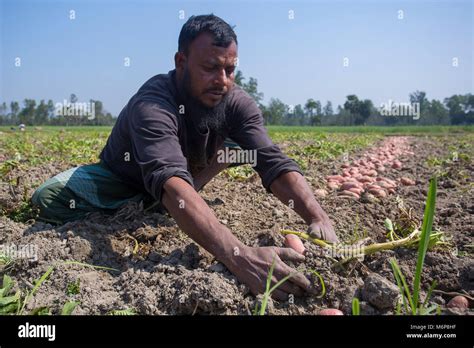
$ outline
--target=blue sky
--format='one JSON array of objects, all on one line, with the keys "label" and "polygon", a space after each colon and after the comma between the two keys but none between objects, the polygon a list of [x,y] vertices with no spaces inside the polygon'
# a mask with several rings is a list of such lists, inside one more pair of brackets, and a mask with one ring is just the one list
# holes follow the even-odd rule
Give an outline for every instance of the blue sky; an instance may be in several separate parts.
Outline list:
[{"label": "blue sky", "polygon": [[[117,115],[129,99],[149,77],[174,69],[173,55],[176,51],[179,32],[185,20],[179,18],[180,10],[184,11],[186,20],[192,14],[214,13],[235,27],[239,42],[239,68],[245,75],[258,78],[259,88],[265,95],[264,102],[275,96],[288,104],[303,104],[309,98],[333,102],[334,110],[350,94],[372,99],[376,106],[391,99],[396,102],[408,102],[408,94],[418,89],[426,92],[429,99],[442,99],[453,94],[473,93],[473,58],[474,44],[473,0],[408,1],[336,1],[224,1],[64,0],[0,0],[1,69],[0,102],[27,98],[52,99],[56,104],[75,92],[80,101],[100,99],[107,110]],[[21,58],[21,67],[14,66],[16,57]],[[124,67],[125,57],[130,57],[130,67]],[[343,67],[343,57],[349,58],[349,66]],[[457,68],[452,65],[454,56],[459,60]],[[75,19],[70,19],[70,10],[75,11]],[[294,19],[289,18],[290,10],[294,11]],[[398,18],[402,10],[404,19]]]}]

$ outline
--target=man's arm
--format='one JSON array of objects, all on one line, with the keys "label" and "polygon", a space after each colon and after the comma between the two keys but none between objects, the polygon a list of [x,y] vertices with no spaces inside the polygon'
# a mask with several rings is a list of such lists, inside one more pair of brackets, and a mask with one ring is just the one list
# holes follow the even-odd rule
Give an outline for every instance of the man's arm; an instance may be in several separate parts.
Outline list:
[{"label": "man's arm", "polygon": [[304,276],[287,265],[282,261],[291,261],[298,262],[304,260],[304,256],[289,248],[265,247],[254,248],[246,246],[235,237],[228,228],[219,223],[212,211],[198,193],[184,180],[178,177],[171,177],[163,185],[162,202],[182,230],[195,241],[212,254],[220,261],[242,282],[248,285],[253,294],[263,293],[269,269],[274,259],[275,264],[273,284],[290,273],[297,273],[274,292],[274,296],[278,299],[285,299],[290,294],[301,295],[304,290],[312,292],[309,280]]},{"label": "man's arm", "polygon": [[270,188],[274,195],[287,205],[293,203],[293,208],[305,221],[310,226],[308,232],[318,238],[321,238],[333,242],[337,242],[338,240],[331,222],[328,216],[324,211],[316,200],[308,184],[303,176],[297,172],[286,172],[277,177],[271,184]]},{"label": "man's arm", "polygon": [[255,169],[261,177],[263,186],[277,196],[286,205],[291,198],[294,202],[296,211],[310,226],[308,232],[318,238],[322,238],[333,242],[337,241],[331,221],[315,199],[300,170],[296,163],[281,152],[280,148],[272,142],[265,128],[262,114],[255,101],[245,92],[239,88],[235,93],[231,110],[233,125],[229,137],[235,141],[244,149],[257,150],[257,161]]}]

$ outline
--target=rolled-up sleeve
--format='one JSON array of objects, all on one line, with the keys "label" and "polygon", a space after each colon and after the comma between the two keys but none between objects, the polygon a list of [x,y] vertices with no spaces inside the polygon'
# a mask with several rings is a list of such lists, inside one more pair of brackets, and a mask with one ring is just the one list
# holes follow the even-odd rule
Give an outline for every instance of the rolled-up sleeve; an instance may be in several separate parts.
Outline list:
[{"label": "rolled-up sleeve", "polygon": [[140,168],[143,181],[145,188],[150,195],[154,197],[157,201],[161,202],[163,186],[168,179],[174,176],[179,177],[183,179],[193,186],[193,181],[192,177],[188,171],[187,161],[182,151],[178,136],[178,126],[176,117],[168,111],[161,107],[157,104],[149,102],[140,102],[135,105],[131,111],[130,124],[130,133],[132,144],[133,156]]},{"label": "rolled-up sleeve", "polygon": [[245,150],[256,150],[257,158],[255,169],[261,178],[262,184],[268,192],[271,192],[270,187],[271,183],[279,176],[284,173],[294,171],[304,175],[296,162],[284,154],[278,146],[273,143],[264,126],[264,121],[261,111],[254,100],[243,90],[238,90],[232,107],[233,113],[232,128],[228,136]]}]

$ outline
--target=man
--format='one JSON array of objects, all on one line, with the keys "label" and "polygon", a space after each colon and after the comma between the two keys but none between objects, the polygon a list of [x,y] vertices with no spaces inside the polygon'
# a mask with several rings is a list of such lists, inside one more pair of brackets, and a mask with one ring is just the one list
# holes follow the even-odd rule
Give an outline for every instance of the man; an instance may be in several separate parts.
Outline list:
[{"label": "man", "polygon": [[[220,224],[212,211],[197,192],[211,179],[230,164],[218,160],[217,152],[227,147],[232,151],[248,150],[256,152],[255,169],[261,177],[263,186],[286,204],[293,202],[295,211],[308,223],[310,233],[330,241],[337,241],[331,221],[315,199],[298,166],[273,144],[265,129],[261,112],[252,98],[233,82],[237,55],[237,38],[232,28],[216,15],[192,16],[184,25],[180,33],[178,51],[175,55],[175,69],[166,74],[158,75],[147,81],[131,99],[119,116],[105,147],[100,155],[101,163],[71,169],[47,181],[34,193],[32,201],[40,207],[41,217],[62,222],[76,219],[96,210],[113,211],[126,201],[154,200],[167,210],[183,231],[227,266],[229,270],[255,294],[263,292],[270,265],[275,259],[274,282],[295,271],[282,261],[301,262],[304,256],[289,248],[265,247],[249,247],[241,243],[226,226]],[[297,273],[272,293],[276,299],[285,299],[289,293],[300,295],[311,290],[310,283],[304,275]]]}]

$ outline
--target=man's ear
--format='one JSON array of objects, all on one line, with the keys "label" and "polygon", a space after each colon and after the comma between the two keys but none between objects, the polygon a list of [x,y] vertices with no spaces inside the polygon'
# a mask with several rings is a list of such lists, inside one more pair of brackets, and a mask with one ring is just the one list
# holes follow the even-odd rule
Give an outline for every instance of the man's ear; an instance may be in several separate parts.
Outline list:
[{"label": "man's ear", "polygon": [[182,52],[176,52],[176,53],[174,57],[175,63],[175,67],[177,71],[183,71],[185,66],[186,58],[185,54]]}]

